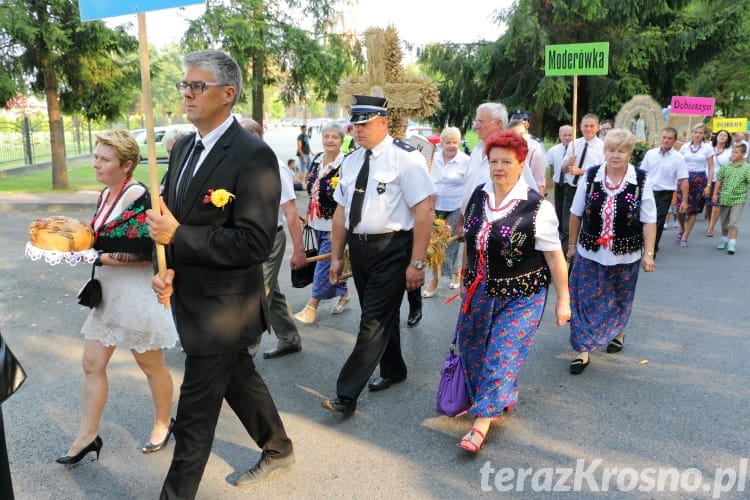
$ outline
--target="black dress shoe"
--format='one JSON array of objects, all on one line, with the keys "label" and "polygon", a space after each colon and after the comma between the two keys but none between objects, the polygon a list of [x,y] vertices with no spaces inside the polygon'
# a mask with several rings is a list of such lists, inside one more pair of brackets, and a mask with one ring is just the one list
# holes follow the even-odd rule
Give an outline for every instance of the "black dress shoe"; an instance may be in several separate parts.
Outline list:
[{"label": "black dress shoe", "polygon": [[301,346],[297,346],[284,348],[275,348],[270,350],[263,353],[263,359],[272,359],[282,357],[291,354],[296,353],[301,351]]},{"label": "black dress shoe", "polygon": [[623,345],[624,337],[622,341],[616,338],[615,338],[607,345],[606,352],[609,353],[616,353],[620,352],[623,348]]},{"label": "black dress shoe", "polygon": [[94,440],[77,454],[73,456],[68,455],[57,458],[55,462],[65,465],[73,465],[78,463],[90,452],[95,452],[97,461],[99,459],[99,455],[103,445],[103,442],[99,435]]},{"label": "black dress shoe", "polygon": [[417,310],[409,313],[407,321],[407,326],[409,327],[413,327],[415,326],[421,321],[422,317],[422,312],[421,310]]},{"label": "black dress shoe", "polygon": [[571,362],[569,370],[571,374],[576,375],[583,373],[586,368],[590,362],[590,358],[584,363],[583,359],[577,358]]},{"label": "black dress shoe", "polygon": [[288,471],[295,462],[294,455],[291,454],[285,457],[275,458],[268,455],[264,452],[261,456],[260,460],[250,469],[237,477],[234,483],[235,486],[240,487],[250,486],[269,479],[272,475],[276,475]]},{"label": "black dress shoe", "polygon": [[326,409],[332,411],[338,412],[346,414],[353,414],[356,409],[356,400],[351,400],[344,398],[336,398],[332,400],[328,399],[321,401],[321,406]]},{"label": "black dress shoe", "polygon": [[166,446],[171,434],[173,433],[175,422],[173,418],[170,420],[170,424],[168,428],[168,431],[165,437],[161,442],[154,444],[149,442],[142,447],[141,451],[145,454],[157,452],[161,450]]},{"label": "black dress shoe", "polygon": [[387,389],[393,385],[404,381],[406,377],[400,378],[391,378],[377,377],[374,381],[369,384],[368,387],[371,392],[376,392],[381,391]]}]

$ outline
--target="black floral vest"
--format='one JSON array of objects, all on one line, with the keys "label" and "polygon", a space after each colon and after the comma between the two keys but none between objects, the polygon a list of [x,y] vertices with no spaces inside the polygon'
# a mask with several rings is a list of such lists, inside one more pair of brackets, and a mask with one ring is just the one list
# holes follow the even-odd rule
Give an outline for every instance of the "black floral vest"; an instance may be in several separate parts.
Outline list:
[{"label": "black floral vest", "polygon": [[[332,184],[332,179],[338,179],[341,168],[341,164],[337,168],[333,169],[324,177],[319,181],[318,202],[322,219],[332,219],[334,213],[337,206],[337,204],[333,197],[336,183]],[[307,183],[306,187],[309,195],[312,195],[312,190],[319,174],[323,157],[323,153],[318,153],[311,162],[310,173],[307,178]]]},{"label": "black floral vest", "polygon": [[[614,238],[611,243],[611,251],[616,255],[623,255],[641,250],[643,246],[643,239],[642,224],[640,220],[640,211],[642,200],[643,187],[646,179],[646,171],[636,168],[637,184],[629,184],[619,193],[615,197],[614,203],[613,232]],[[603,224],[605,203],[608,195],[601,182],[593,182],[598,170],[605,167],[601,165],[588,169],[587,174],[587,190],[585,206],[579,240],[580,244],[587,250],[596,251],[601,247],[600,240]]]},{"label": "black floral vest", "polygon": [[[486,267],[483,271],[487,284],[485,288],[486,295],[498,298],[509,298],[533,295],[550,284],[550,272],[542,253],[534,248],[536,216],[543,199],[537,192],[529,189],[527,200],[519,200],[514,208],[504,217],[492,223],[486,246]],[[484,210],[486,195],[481,184],[475,189],[466,208],[464,228],[468,260],[468,264],[464,279],[466,287],[470,287],[478,272],[478,254],[476,242],[480,230],[487,219]]]},{"label": "black floral vest", "polygon": [[[150,237],[145,213],[151,206],[149,193],[147,189],[144,194],[129,204],[118,216],[101,226],[94,248],[108,253],[113,252],[119,252],[139,254],[151,254],[153,247],[153,241]],[[100,194],[93,220],[102,208],[102,197],[104,190]]]}]

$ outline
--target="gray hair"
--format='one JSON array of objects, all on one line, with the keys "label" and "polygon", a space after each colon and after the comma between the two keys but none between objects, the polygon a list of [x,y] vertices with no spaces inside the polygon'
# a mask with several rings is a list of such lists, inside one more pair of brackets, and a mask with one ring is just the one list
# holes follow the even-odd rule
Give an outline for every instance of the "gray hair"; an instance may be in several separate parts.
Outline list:
[{"label": "gray hair", "polygon": [[244,118],[239,121],[240,125],[244,128],[249,132],[257,137],[262,138],[263,136],[263,129],[261,125],[255,120],[251,118]]},{"label": "gray hair", "polygon": [[344,130],[340,124],[334,121],[330,121],[325,124],[321,130],[321,135],[325,134],[326,132],[331,131],[337,133],[340,137],[342,142],[346,134]]},{"label": "gray hair", "polygon": [[501,120],[503,124],[508,124],[508,112],[506,107],[501,103],[496,103],[488,102],[480,104],[477,108],[477,112],[481,110],[487,112],[491,115],[493,119],[497,120]]},{"label": "gray hair", "polygon": [[224,52],[213,50],[205,50],[203,51],[197,51],[187,54],[182,61],[185,68],[192,67],[212,73],[217,82],[231,86],[235,88],[235,92],[234,99],[231,104],[234,107],[241,93],[242,87],[242,72],[237,62],[230,56]]},{"label": "gray hair", "polygon": [[441,143],[448,140],[453,139],[460,141],[461,139],[461,134],[460,130],[456,127],[447,127],[440,133],[440,137]]},{"label": "gray hair", "polygon": [[172,146],[180,139],[185,136],[191,133],[187,128],[181,127],[174,127],[167,130],[162,138],[162,143],[167,150],[170,151]]}]

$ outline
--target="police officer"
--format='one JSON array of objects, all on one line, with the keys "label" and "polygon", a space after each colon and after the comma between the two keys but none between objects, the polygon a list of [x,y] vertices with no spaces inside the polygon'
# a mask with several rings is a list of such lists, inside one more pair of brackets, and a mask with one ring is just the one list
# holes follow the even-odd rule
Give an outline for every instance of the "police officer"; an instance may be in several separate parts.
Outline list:
[{"label": "police officer", "polygon": [[387,100],[380,97],[356,95],[353,99],[349,121],[355,125],[355,139],[360,147],[343,160],[341,177],[333,197],[338,205],[333,217],[330,280],[335,283],[341,279],[344,246],[348,242],[353,276],[361,308],[361,321],[355,347],[340,372],[337,382],[337,398],[322,401],[322,406],[328,410],[351,414],[356,408],[357,399],[378,364],[381,375],[369,384],[370,391],[380,391],[405,380],[407,373],[400,346],[399,311],[404,289],[412,290],[424,285],[426,255],[434,216],[431,197],[436,191],[429,175],[424,157],[413,147],[388,135]]}]

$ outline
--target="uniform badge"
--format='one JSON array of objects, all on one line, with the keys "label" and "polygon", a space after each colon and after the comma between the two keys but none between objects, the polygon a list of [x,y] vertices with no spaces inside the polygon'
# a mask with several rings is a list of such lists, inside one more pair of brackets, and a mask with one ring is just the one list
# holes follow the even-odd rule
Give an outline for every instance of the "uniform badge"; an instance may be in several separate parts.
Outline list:
[{"label": "uniform badge", "polygon": [[382,195],[386,190],[386,184],[382,182],[379,182],[376,189],[378,193],[378,194]]}]

